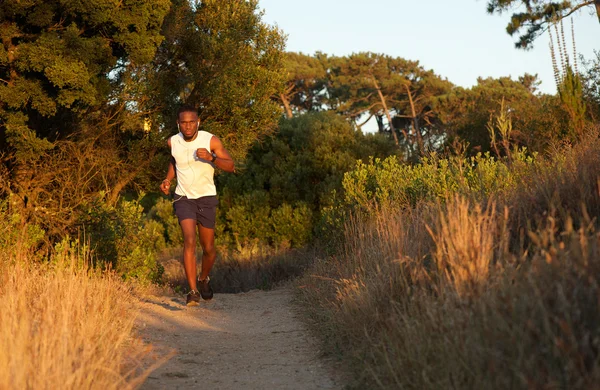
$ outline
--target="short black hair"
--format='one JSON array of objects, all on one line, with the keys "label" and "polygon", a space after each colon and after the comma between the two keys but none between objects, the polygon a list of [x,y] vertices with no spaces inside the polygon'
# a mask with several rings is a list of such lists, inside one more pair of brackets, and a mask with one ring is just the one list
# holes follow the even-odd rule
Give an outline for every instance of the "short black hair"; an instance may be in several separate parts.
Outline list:
[{"label": "short black hair", "polygon": [[192,112],[198,115],[198,111],[196,107],[190,104],[184,104],[178,109],[177,114],[177,119],[179,119],[180,114],[184,112]]}]

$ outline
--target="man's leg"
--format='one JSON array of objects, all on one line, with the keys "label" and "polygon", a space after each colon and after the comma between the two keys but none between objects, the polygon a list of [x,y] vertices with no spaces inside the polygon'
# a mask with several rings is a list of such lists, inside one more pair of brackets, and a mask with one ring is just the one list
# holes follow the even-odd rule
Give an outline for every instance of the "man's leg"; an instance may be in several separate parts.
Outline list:
[{"label": "man's leg", "polygon": [[184,243],[183,258],[186,277],[191,290],[197,290],[196,281],[196,226],[197,222],[193,219],[185,219],[179,222],[182,229]]},{"label": "man's leg", "polygon": [[199,280],[205,280],[209,274],[214,264],[216,257],[216,250],[214,246],[214,229],[207,228],[198,223],[199,233],[199,239],[203,250],[201,272]]}]

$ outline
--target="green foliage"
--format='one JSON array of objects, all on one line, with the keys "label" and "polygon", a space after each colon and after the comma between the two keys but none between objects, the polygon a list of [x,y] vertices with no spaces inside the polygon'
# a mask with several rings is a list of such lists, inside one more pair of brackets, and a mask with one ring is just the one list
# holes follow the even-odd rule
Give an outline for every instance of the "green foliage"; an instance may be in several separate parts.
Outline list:
[{"label": "green foliage", "polygon": [[527,74],[516,81],[508,77],[479,79],[476,85],[468,89],[458,87],[448,94],[437,98],[433,107],[444,124],[448,143],[452,144],[457,141],[466,142],[469,146],[469,153],[485,152],[492,149],[490,134],[486,125],[492,116],[498,117],[509,111],[513,129],[511,137],[513,144],[524,146],[533,151],[542,152],[550,142],[565,139],[569,134],[569,121],[559,99],[555,96],[535,94],[535,77]]},{"label": "green foliage", "polygon": [[[431,107],[433,100],[438,96],[447,94],[452,89],[452,83],[435,74],[432,70],[425,70],[418,62],[371,52],[362,52],[343,57],[330,56],[320,53],[310,56],[299,53],[287,53],[285,60],[287,75],[287,84],[285,89],[278,97],[284,107],[287,116],[313,111],[332,110],[358,123],[375,117],[380,132],[389,134],[405,152],[408,156],[421,154],[424,148],[435,149],[438,144],[437,139],[443,130],[439,125],[437,114]],[[392,118],[392,123],[385,123],[387,114]]]},{"label": "green foliage", "polygon": [[164,239],[167,246],[183,246],[183,237],[177,216],[175,215],[172,202],[164,198],[159,198],[148,214],[148,217],[161,223],[164,233]]},{"label": "green foliage", "polygon": [[169,7],[169,0],[128,2],[120,7],[110,0],[87,2],[67,2],[54,0],[45,2],[8,0],[0,4],[0,37],[2,41],[0,56],[0,79],[4,80],[0,85],[0,117],[12,131],[25,135],[19,128],[23,123],[21,115],[15,123],[13,114],[20,113],[30,121],[26,124],[40,139],[49,136],[57,130],[62,134],[73,130],[65,127],[59,116],[71,110],[81,110],[102,101],[109,78],[109,73],[119,61],[124,62],[144,63],[152,60],[156,49],[162,40],[160,29],[163,19]]},{"label": "green foliage", "polygon": [[[13,194],[18,201],[14,205],[26,223],[38,224],[48,232],[48,244],[66,234],[74,232],[80,206],[102,191],[110,194],[109,199],[114,205],[120,191],[153,157],[152,142],[156,137],[135,135],[123,124],[129,117],[122,113],[142,108],[134,94],[129,93],[129,100],[123,98],[122,75],[126,70],[148,64],[154,57],[161,40],[160,27],[170,5],[170,0],[148,0],[117,2],[110,0],[88,1],[24,1],[8,0],[0,3],[0,121],[0,133],[6,136],[0,142],[2,159],[0,189],[3,194]],[[68,183],[74,184],[66,191]]]},{"label": "green foliage", "polygon": [[280,112],[278,105],[270,98],[280,92],[284,83],[283,59],[284,37],[279,30],[262,22],[257,1],[213,0],[198,2],[193,6],[188,0],[176,0],[164,24],[165,41],[160,47],[157,58],[159,63],[155,93],[157,106],[161,109],[164,123],[174,126],[175,112],[182,101],[200,107],[200,116],[204,129],[220,137],[235,159],[241,159],[256,139],[273,131]]},{"label": "green foliage", "polygon": [[581,75],[583,87],[584,98],[588,106],[590,115],[595,123],[596,122],[600,121],[600,51],[595,51],[595,57],[587,61],[583,61],[584,71]]},{"label": "green foliage", "polygon": [[28,259],[37,259],[42,255],[36,251],[46,238],[46,233],[40,226],[33,224],[28,224],[20,214],[9,207],[12,198],[0,199],[0,219],[4,221],[0,228],[0,252],[2,252],[1,258],[11,259],[15,259],[23,256]]},{"label": "green foliage", "polygon": [[268,245],[278,248],[300,247],[308,242],[312,235],[312,211],[305,203],[298,203],[291,205],[285,203],[276,208],[271,208],[266,204],[267,198],[266,193],[258,192],[239,199],[235,206],[229,208],[226,212],[227,229],[232,233],[234,248],[241,252],[246,248],[262,245]]},{"label": "green foliage", "polygon": [[136,200],[119,202],[117,206],[111,206],[100,200],[89,205],[82,222],[86,227],[85,235],[89,238],[95,261],[97,265],[110,265],[125,279],[134,278],[144,282],[156,282],[160,280],[163,270],[156,260],[156,253],[165,247],[164,228],[160,222],[145,217],[142,206]]},{"label": "green foliage", "polygon": [[339,206],[369,213],[376,208],[410,208],[423,201],[445,200],[457,193],[482,199],[515,188],[526,171],[525,168],[535,163],[535,154],[531,155],[524,149],[514,151],[512,166],[507,165],[507,160],[499,160],[486,153],[470,157],[454,156],[447,158],[441,158],[435,154],[416,165],[402,164],[395,155],[384,159],[373,159],[368,163],[358,162],[354,169],[344,175],[343,184],[345,197]]},{"label": "green foliage", "polygon": [[282,119],[278,132],[253,146],[243,167],[239,167],[239,175],[222,175],[218,177],[218,187],[223,191],[220,195],[219,220],[226,222],[220,239],[237,247],[243,247],[256,241],[278,246],[283,245],[300,246],[306,243],[312,235],[314,227],[320,220],[320,209],[333,206],[335,199],[331,194],[341,189],[341,183],[344,173],[353,167],[357,159],[367,160],[369,156],[386,157],[394,152],[393,144],[383,135],[365,135],[355,130],[345,119],[330,112],[310,113],[290,119]]},{"label": "green foliage", "polygon": [[556,22],[573,13],[580,8],[595,5],[599,20],[600,22],[600,7],[597,2],[586,0],[563,1],[541,0],[488,0],[488,12],[500,14],[507,11],[514,12],[505,30],[512,36],[525,30],[515,43],[516,48],[526,49],[530,48],[536,38],[544,32],[545,27],[552,23]]},{"label": "green foliage", "polygon": [[317,53],[313,56],[305,55],[301,53],[287,52],[284,58],[284,63],[286,75],[286,89],[280,94],[279,98],[286,109],[288,117],[291,118],[294,112],[299,113],[304,113],[310,111],[318,111],[322,110],[328,99],[327,89],[329,81],[327,70],[327,56],[321,53]]},{"label": "green foliage", "polygon": [[571,122],[571,128],[574,130],[575,134],[580,136],[583,132],[586,122],[586,106],[583,94],[583,87],[581,77],[572,70],[571,66],[567,66],[566,71],[558,87],[558,93],[564,108],[569,115]]},{"label": "green foliage", "polygon": [[0,2],[0,133],[6,136],[0,138],[0,196],[12,195],[23,225],[39,225],[47,231],[46,242],[49,249],[65,235],[89,234],[99,262],[107,262],[127,278],[156,279],[159,272],[154,262],[154,252],[166,240],[174,246],[181,241],[179,228],[163,204],[158,205],[156,221],[143,219],[139,206],[118,200],[123,192],[139,193],[145,190],[156,190],[157,176],[163,176],[166,165],[165,135],[174,125],[173,111],[184,101],[200,106],[204,128],[218,135],[237,159],[242,157],[257,138],[272,131],[281,112],[271,98],[283,85],[282,61],[284,38],[280,31],[263,23],[256,1],[125,0],[74,1],[52,0],[47,2],[9,0]]},{"label": "green foliage", "polygon": [[[331,79],[331,95],[336,103],[334,107],[337,111],[353,119],[361,118],[363,114],[376,117],[380,132],[398,131],[397,135],[392,133],[394,139],[398,138],[407,156],[424,154],[424,149],[435,149],[436,138],[440,135],[440,128],[437,124],[437,114],[430,107],[435,97],[449,93],[453,86],[449,81],[443,79],[430,70],[425,70],[418,62],[369,52],[353,54],[347,57],[329,58]],[[392,120],[385,128],[384,123],[386,107]]]}]

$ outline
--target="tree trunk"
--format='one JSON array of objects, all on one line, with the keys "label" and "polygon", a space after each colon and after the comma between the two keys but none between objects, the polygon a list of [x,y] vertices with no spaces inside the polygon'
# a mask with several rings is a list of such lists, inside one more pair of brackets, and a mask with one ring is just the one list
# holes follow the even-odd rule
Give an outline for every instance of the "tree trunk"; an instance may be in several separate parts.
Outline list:
[{"label": "tree trunk", "polygon": [[408,85],[405,85],[407,92],[411,109],[412,116],[413,122],[418,144],[419,150],[419,154],[422,156],[424,153],[424,145],[421,132],[420,133],[420,128],[419,126],[415,108],[414,103],[412,98],[412,94]]},{"label": "tree trunk", "polygon": [[280,99],[281,99],[284,106],[286,115],[288,119],[291,119],[293,116],[293,114],[288,100],[286,96],[282,93],[280,95]]},{"label": "tree trunk", "polygon": [[385,130],[383,124],[383,119],[382,115],[376,115],[376,120],[378,127],[378,129],[380,133],[384,133]]},{"label": "tree trunk", "polygon": [[111,191],[108,201],[110,205],[115,205],[123,188],[136,177],[140,169],[136,169],[129,172],[129,174],[123,176],[116,184]]},{"label": "tree trunk", "polygon": [[600,0],[595,0],[595,6],[599,22],[600,22]]},{"label": "tree trunk", "polygon": [[[397,135],[393,125],[391,117],[384,97],[374,76],[371,76],[372,80],[380,98],[382,105],[384,109],[384,112],[388,120],[389,125],[396,145],[399,146],[399,143]],[[403,130],[403,134],[404,134],[406,138],[406,135]]]}]

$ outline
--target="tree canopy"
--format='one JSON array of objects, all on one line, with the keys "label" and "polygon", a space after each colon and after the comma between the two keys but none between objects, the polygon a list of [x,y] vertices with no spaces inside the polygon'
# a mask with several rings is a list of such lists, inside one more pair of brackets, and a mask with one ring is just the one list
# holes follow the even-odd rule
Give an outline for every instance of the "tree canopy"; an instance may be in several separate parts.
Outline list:
[{"label": "tree canopy", "polygon": [[516,48],[526,49],[530,48],[536,38],[548,28],[549,24],[557,22],[562,19],[571,15],[581,9],[590,9],[594,6],[600,23],[600,0],[576,0],[570,1],[564,0],[560,1],[538,0],[490,0],[488,3],[488,12],[501,14],[505,12],[513,12],[510,21],[505,29],[512,37],[516,34],[520,34],[515,44]]},{"label": "tree canopy", "polygon": [[228,0],[210,0],[199,2],[195,5],[186,0],[174,0],[171,13],[166,18],[164,28],[165,43],[160,47],[155,63],[158,72],[156,93],[158,98],[156,104],[161,106],[162,121],[173,127],[177,107],[183,102],[197,106],[204,129],[220,137],[235,158],[241,159],[255,139],[274,131],[281,109],[271,98],[282,91],[284,81],[283,60],[284,36],[278,29],[262,22],[257,0],[248,1]]},{"label": "tree canopy", "polygon": [[24,223],[30,220],[61,233],[96,214],[99,199],[111,207],[126,190],[137,192],[154,190],[156,179],[164,175],[168,156],[165,139],[175,132],[175,110],[182,102],[199,106],[204,128],[220,137],[236,158],[242,158],[255,140],[274,131],[281,111],[272,99],[283,87],[283,35],[275,28],[263,23],[255,1],[224,0],[199,2],[184,0],[104,0],[85,2],[72,0],[26,1],[9,0],[0,4],[0,195],[12,197],[11,206],[18,209]]}]

